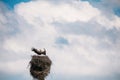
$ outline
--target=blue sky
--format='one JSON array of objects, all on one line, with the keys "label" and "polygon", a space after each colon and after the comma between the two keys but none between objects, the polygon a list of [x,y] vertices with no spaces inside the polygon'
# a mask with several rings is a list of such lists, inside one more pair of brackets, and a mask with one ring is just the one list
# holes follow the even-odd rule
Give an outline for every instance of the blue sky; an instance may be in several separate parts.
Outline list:
[{"label": "blue sky", "polygon": [[6,4],[9,9],[14,9],[14,7],[15,5],[20,3],[23,2],[29,2],[31,0],[4,0],[2,1]]},{"label": "blue sky", "polygon": [[41,0],[1,0],[0,3],[0,47],[1,51],[0,56],[0,80],[25,80],[32,79],[29,73],[29,68],[27,68],[29,62],[31,57],[34,53],[30,51],[31,47],[42,48],[47,48],[47,54],[53,62],[50,75],[47,78],[47,80],[120,80],[120,71],[119,69],[120,65],[119,60],[120,62],[120,34],[120,4],[119,0],[50,0],[45,1]]}]

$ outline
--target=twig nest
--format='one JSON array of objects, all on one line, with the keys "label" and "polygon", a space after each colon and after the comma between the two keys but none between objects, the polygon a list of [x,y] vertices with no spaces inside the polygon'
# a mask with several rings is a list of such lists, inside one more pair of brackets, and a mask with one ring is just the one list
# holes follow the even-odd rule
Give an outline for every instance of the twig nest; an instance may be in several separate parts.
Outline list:
[{"label": "twig nest", "polygon": [[39,80],[44,80],[44,79],[50,72],[51,65],[52,63],[48,56],[45,56],[33,55],[31,60],[30,63],[30,74],[31,74],[33,78],[35,78]]}]

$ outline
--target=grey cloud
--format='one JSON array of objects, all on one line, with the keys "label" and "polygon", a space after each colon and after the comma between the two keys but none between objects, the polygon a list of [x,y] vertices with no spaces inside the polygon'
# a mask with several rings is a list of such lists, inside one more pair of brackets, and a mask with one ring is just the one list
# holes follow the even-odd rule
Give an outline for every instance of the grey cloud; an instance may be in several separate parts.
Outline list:
[{"label": "grey cloud", "polygon": [[57,31],[65,34],[72,34],[83,35],[81,34],[90,36],[95,37],[101,39],[107,37],[109,39],[110,39],[111,42],[117,42],[117,41],[120,37],[119,38],[120,31],[120,30],[119,30],[115,28],[110,29],[106,29],[106,28],[94,22],[90,22],[86,23],[80,22],[69,23],[65,23],[53,22],[55,23],[51,23],[56,26],[56,28],[55,26],[56,30],[59,30]]},{"label": "grey cloud", "polygon": [[[94,22],[83,23],[83,22],[66,23],[65,23],[54,22],[53,25],[57,26],[55,27],[59,34],[60,33],[64,35],[72,35],[70,34],[75,35],[85,35],[90,36],[98,40],[99,42],[99,43],[96,47],[99,51],[99,49],[102,50],[110,52],[113,52],[115,56],[115,53],[119,53],[120,47],[118,44],[120,44],[120,38],[119,33],[120,35],[120,30],[119,30],[115,28],[110,29],[106,29],[106,28]],[[120,57],[116,58],[117,59]]]}]

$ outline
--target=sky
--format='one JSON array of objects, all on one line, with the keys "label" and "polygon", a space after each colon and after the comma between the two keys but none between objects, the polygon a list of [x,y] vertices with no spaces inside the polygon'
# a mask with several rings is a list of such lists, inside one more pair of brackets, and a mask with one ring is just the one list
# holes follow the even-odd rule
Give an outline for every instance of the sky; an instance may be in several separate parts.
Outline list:
[{"label": "sky", "polygon": [[120,69],[119,71],[120,65],[120,27],[120,0],[0,0],[0,51],[1,49],[0,56],[0,80],[32,80],[29,71],[29,62],[34,54],[31,50],[32,46],[33,47],[40,49],[46,48],[47,54],[53,62],[51,69],[51,73],[49,75],[45,80],[120,80]]}]

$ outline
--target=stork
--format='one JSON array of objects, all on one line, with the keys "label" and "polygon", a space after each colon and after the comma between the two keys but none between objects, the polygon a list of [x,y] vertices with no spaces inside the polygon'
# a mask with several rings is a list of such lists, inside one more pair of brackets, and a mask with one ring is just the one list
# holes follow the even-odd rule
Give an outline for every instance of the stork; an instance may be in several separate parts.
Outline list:
[{"label": "stork", "polygon": [[44,47],[44,51],[40,50],[42,49],[38,50],[34,48],[30,49],[36,53],[36,54],[41,55],[41,54],[46,55],[46,51]]}]

